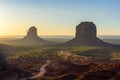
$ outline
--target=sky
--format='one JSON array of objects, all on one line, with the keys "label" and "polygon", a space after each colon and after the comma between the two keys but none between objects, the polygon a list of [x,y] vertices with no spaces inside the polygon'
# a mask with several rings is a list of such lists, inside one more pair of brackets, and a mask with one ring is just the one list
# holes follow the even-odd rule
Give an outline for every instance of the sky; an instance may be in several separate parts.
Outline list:
[{"label": "sky", "polygon": [[36,26],[38,30],[38,34],[41,35],[75,35],[75,31],[76,25],[80,24],[81,22],[86,21],[94,22],[97,27],[97,31],[98,35],[120,35],[120,0],[0,0],[0,36],[22,35],[26,35],[26,31],[32,26]]}]

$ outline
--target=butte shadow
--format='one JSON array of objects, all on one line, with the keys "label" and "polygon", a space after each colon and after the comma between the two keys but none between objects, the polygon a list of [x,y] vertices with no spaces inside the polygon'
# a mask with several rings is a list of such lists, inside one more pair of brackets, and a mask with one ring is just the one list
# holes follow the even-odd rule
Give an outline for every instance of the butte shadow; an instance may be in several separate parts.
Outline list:
[{"label": "butte shadow", "polygon": [[96,25],[92,22],[81,22],[80,24],[76,26],[76,33],[75,38],[72,39],[67,42],[66,42],[60,45],[67,46],[115,46],[115,45],[105,42],[97,37],[97,32]]}]

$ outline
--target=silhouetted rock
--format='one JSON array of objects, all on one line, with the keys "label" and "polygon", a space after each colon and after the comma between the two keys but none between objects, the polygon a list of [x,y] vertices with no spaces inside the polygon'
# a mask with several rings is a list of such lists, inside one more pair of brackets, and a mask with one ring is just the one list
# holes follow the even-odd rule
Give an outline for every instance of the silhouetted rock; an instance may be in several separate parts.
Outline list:
[{"label": "silhouetted rock", "polygon": [[26,45],[40,45],[49,44],[49,42],[41,38],[37,35],[37,28],[34,26],[32,26],[32,28],[31,26],[27,32],[27,36],[26,36],[20,41],[22,42]]},{"label": "silhouetted rock", "polygon": [[74,37],[78,39],[83,38],[92,38],[90,37],[94,38],[93,37],[95,38],[97,34],[97,32],[95,24],[92,22],[82,22],[82,23],[76,26],[76,37]]},{"label": "silhouetted rock", "polygon": [[17,45],[23,45],[27,46],[40,45],[47,45],[51,43],[43,39],[37,35],[37,28],[34,26],[32,26],[32,28],[31,26],[27,32],[27,34],[23,39],[15,40],[11,41],[11,44],[9,41],[10,44]]},{"label": "silhouetted rock", "polygon": [[66,43],[65,44],[65,45],[74,46],[79,46],[83,45],[90,46],[95,46],[108,45],[108,43],[103,42],[101,39],[97,38],[96,34],[97,35],[96,25],[92,22],[82,22],[82,23],[76,26],[76,34],[75,38],[74,38]]},{"label": "silhouetted rock", "polygon": [[37,36],[37,28],[34,26],[33,26],[30,28],[29,29],[27,33],[27,37],[28,37],[32,38]]},{"label": "silhouetted rock", "polygon": [[21,40],[24,40],[36,42],[42,42],[40,41],[45,42],[45,40],[44,40],[37,35],[37,28],[34,26],[32,26],[32,28],[31,26],[27,32],[27,36],[26,36]]}]

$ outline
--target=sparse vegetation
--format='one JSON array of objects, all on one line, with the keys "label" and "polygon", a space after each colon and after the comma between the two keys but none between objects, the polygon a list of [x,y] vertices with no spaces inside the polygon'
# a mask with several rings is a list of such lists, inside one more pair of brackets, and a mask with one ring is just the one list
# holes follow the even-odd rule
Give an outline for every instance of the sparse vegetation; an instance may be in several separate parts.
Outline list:
[{"label": "sparse vegetation", "polygon": [[[48,59],[52,61],[52,63],[47,69],[48,71],[45,76],[44,76],[39,79],[57,79],[68,78],[71,74],[76,76],[75,80],[76,79],[81,80],[79,79],[83,77],[81,76],[85,76],[84,74],[79,77],[78,76],[75,72],[77,71],[73,68],[81,64],[80,69],[86,69],[84,68],[91,66],[90,69],[90,71],[88,67],[87,69],[89,70],[84,73],[91,72],[95,72],[95,73],[99,70],[103,70],[109,68],[107,67],[109,66],[102,63],[98,63],[100,64],[93,63],[96,61],[102,60],[102,62],[104,62],[108,60],[110,61],[111,59],[116,61],[116,59],[119,60],[119,55],[118,53],[120,52],[119,49],[110,48],[92,47],[81,47],[83,46],[77,47],[60,47],[56,46],[50,47],[51,46],[42,47],[36,46],[38,47],[27,47],[23,46],[25,47],[15,47],[11,54],[10,53],[7,57],[8,64],[13,66],[13,68],[23,71],[21,76],[19,75],[19,77],[21,77],[35,75],[39,72],[39,68],[46,62],[44,61]],[[63,55],[59,54],[60,52],[61,51],[66,51],[68,52],[70,56]],[[71,70],[71,67],[70,66],[73,66],[72,71],[67,67],[70,67]],[[71,72],[73,73],[66,72],[66,70]],[[84,61],[84,59],[88,60],[89,61]],[[85,67],[81,67],[81,66],[87,66]],[[51,71],[54,73],[49,73]],[[18,70],[18,73],[16,74],[19,74],[19,72]],[[118,54],[117,55],[117,56],[114,55]],[[83,62],[81,61],[82,59],[83,61]],[[102,64],[102,68],[101,66]],[[31,74],[28,74],[29,73]]]}]

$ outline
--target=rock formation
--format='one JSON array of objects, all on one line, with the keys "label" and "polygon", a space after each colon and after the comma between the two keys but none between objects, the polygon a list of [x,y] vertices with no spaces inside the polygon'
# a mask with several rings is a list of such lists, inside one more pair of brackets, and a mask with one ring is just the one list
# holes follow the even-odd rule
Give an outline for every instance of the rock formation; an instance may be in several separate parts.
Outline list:
[{"label": "rock formation", "polygon": [[31,26],[27,32],[27,35],[22,39],[25,40],[39,40],[37,39],[44,40],[42,38],[38,37],[37,32],[37,28],[34,26],[32,26],[32,28]]},{"label": "rock formation", "polygon": [[74,37],[78,39],[83,38],[92,38],[90,37],[95,38],[97,34],[97,32],[96,27],[94,23],[90,22],[83,22],[77,26],[76,27],[76,37]]},{"label": "rock formation", "polygon": [[37,35],[37,28],[34,26],[32,26],[32,28],[31,26],[27,32],[27,35],[21,40],[20,41],[22,44],[27,45],[40,45],[49,44],[49,42],[41,38]]},{"label": "rock formation", "polygon": [[27,32],[27,35],[23,38],[22,39],[14,40],[10,41],[9,44],[11,42],[12,45],[17,45],[24,46],[22,45],[27,46],[31,46],[36,45],[34,46],[39,45],[47,45],[51,43],[43,39],[37,35],[37,28],[34,26],[32,26],[32,28],[31,26]]},{"label": "rock formation", "polygon": [[32,38],[37,36],[37,28],[34,26],[33,26],[30,28],[29,29],[27,33],[27,37]]},{"label": "rock formation", "polygon": [[75,38],[74,38],[66,43],[65,44],[65,45],[74,46],[79,46],[83,45],[90,46],[97,46],[104,45],[108,45],[108,43],[103,42],[101,39],[97,38],[96,34],[97,35],[96,25],[92,22],[82,22],[82,23],[76,26],[76,34]]},{"label": "rock formation", "polygon": [[35,26],[31,26],[27,31],[27,35],[21,39],[13,40],[7,41],[8,46],[9,45],[22,46],[35,46],[44,45],[48,45],[52,44],[52,42],[47,41],[38,36],[37,32],[37,28]]}]

